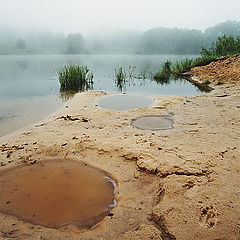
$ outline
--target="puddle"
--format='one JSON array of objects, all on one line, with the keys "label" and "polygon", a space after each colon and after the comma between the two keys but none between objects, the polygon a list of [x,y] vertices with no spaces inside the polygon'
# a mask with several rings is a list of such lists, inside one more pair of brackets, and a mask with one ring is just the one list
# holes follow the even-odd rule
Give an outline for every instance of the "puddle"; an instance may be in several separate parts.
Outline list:
[{"label": "puddle", "polygon": [[125,94],[121,95],[117,95],[105,96],[99,99],[98,103],[97,101],[98,106],[104,109],[119,110],[128,110],[140,108],[149,106],[153,103],[152,99],[143,95],[138,95]]},{"label": "puddle", "polygon": [[47,160],[47,161],[36,163],[30,166],[20,166],[0,172],[0,212],[7,214],[13,215],[25,221],[51,228],[63,228],[68,230],[74,227],[82,230],[91,228],[103,219],[111,210],[115,205],[115,183],[105,172],[81,162],[70,160]]},{"label": "puddle", "polygon": [[132,120],[131,123],[131,125],[137,128],[145,130],[164,130],[171,129],[173,124],[173,120],[168,116],[144,116]]}]

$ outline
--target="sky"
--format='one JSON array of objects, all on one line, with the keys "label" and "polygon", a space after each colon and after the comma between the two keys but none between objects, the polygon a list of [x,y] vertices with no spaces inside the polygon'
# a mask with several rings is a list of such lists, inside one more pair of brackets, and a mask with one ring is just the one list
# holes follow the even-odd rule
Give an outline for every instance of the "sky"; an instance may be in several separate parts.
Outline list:
[{"label": "sky", "polygon": [[86,34],[98,31],[119,30],[131,30],[144,31],[156,27],[174,27],[196,29],[203,29],[228,20],[235,20],[240,21],[240,16],[239,12],[240,6],[240,0],[0,0],[0,25],[14,29],[23,30],[48,30],[56,32],[62,32],[66,33],[75,32],[79,32]]}]

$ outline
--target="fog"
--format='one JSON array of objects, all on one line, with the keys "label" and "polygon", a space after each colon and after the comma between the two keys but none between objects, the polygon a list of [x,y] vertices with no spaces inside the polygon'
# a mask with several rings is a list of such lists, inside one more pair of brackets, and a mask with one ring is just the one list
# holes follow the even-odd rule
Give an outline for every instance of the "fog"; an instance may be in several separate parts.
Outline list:
[{"label": "fog", "polygon": [[122,29],[144,31],[151,28],[163,26],[171,28],[175,27],[184,28],[204,29],[227,20],[240,20],[239,10],[240,8],[240,1],[238,0],[182,0],[144,0],[140,1],[134,0],[105,0],[103,1],[97,0],[8,0],[1,0],[0,16],[2,25],[15,28],[32,30],[35,29],[47,29],[54,32],[62,32],[67,33],[76,32],[80,32],[84,35],[98,30],[105,30]]},{"label": "fog", "polygon": [[202,46],[207,47],[211,45],[212,41],[215,41],[217,36],[225,33],[240,34],[240,17],[239,13],[240,5],[240,0],[228,0],[227,2],[222,0],[171,0],[167,1],[159,0],[138,1],[134,0],[103,0],[105,1],[94,0],[0,0],[1,5],[0,12],[0,54],[78,54],[82,53],[86,54],[99,53],[158,54],[198,54]]}]

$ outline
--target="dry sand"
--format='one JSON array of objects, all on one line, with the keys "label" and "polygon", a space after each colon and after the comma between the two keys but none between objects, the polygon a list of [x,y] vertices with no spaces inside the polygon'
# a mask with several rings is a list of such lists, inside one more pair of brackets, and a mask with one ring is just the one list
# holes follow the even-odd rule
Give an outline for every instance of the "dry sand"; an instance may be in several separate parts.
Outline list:
[{"label": "dry sand", "polygon": [[[128,111],[117,111],[100,109],[95,106],[96,99],[106,93],[93,91],[77,94],[65,109],[43,122],[26,131],[19,133],[4,141],[0,147],[0,170],[21,164],[34,164],[36,161],[59,157],[83,160],[110,173],[117,181],[117,205],[112,211],[112,215],[107,217],[94,229],[80,233],[74,232],[65,232],[25,223],[16,217],[0,214],[0,238],[5,239],[80,239],[158,239],[168,240],[173,239],[184,240],[203,239],[240,240],[240,163],[240,91],[235,79],[227,84],[219,86],[214,86],[215,90],[208,94],[192,97],[158,97],[156,106]],[[153,131],[136,129],[130,125],[131,119],[144,115],[167,115],[172,117],[174,121],[174,128],[167,130]],[[238,83],[240,79],[238,74]]]}]

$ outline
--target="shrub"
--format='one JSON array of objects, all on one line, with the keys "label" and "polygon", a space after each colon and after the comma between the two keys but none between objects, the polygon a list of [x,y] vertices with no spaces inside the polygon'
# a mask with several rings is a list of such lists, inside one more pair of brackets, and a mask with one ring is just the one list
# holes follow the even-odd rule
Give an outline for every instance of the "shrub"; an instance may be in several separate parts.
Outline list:
[{"label": "shrub", "polygon": [[226,56],[236,54],[240,52],[240,37],[238,36],[234,37],[233,35],[228,35],[224,34],[224,35],[218,37],[217,41],[213,43],[213,45],[211,48],[207,49],[202,47],[201,53],[202,57],[217,56],[215,57]]}]

